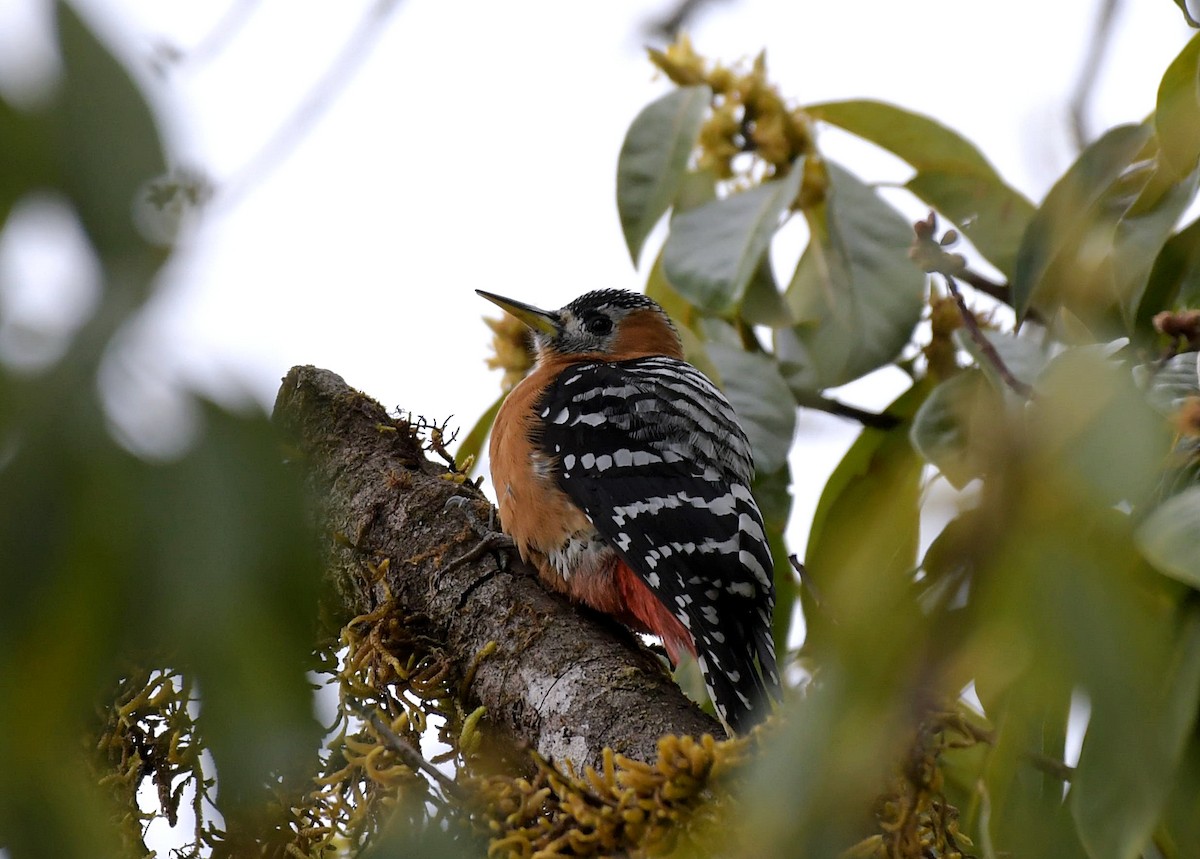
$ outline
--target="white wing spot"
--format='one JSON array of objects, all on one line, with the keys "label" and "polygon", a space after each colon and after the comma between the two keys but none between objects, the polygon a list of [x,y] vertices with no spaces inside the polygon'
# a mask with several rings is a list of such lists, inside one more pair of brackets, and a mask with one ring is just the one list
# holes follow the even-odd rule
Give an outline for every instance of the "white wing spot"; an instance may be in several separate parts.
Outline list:
[{"label": "white wing spot", "polygon": [[586,424],[593,427],[598,426],[606,422],[606,418],[604,414],[599,412],[590,412],[578,415],[572,422],[571,426],[581,423]]}]

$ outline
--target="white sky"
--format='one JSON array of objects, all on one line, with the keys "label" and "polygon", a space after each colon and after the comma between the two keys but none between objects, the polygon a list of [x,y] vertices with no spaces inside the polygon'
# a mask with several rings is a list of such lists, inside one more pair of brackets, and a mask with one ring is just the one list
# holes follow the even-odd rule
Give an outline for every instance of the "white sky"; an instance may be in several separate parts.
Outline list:
[{"label": "white sky", "polygon": [[[216,393],[239,387],[267,405],[289,366],[308,362],[331,369],[385,404],[469,426],[497,394],[498,377],[482,366],[491,336],[479,317],[494,310],[471,292],[479,287],[553,308],[593,288],[642,286],[625,252],[614,204],[615,163],[623,135],[634,114],[668,87],[644,59],[642,24],[670,3],[463,2],[401,0],[354,79],[292,152],[236,203],[210,211],[174,267],[140,334],[149,345],[144,373],[182,378]],[[843,2],[714,2],[691,32],[700,52],[730,61],[767,47],[770,73],[800,103],[859,97],[883,99],[933,116],[975,141],[1009,181],[1036,200],[1072,159],[1064,108],[1082,61],[1100,0],[1013,0],[1002,5],[941,0]],[[261,0],[220,55],[174,69],[161,83],[174,107],[171,132],[186,160],[221,186],[234,179],[306,96],[373,5],[365,1]],[[1153,109],[1157,81],[1190,34],[1171,0],[1125,0],[1094,102],[1094,128],[1140,119]],[[127,57],[143,65],[164,40],[186,51],[201,41],[235,0],[78,0]],[[826,416],[803,413],[794,460],[799,481],[792,547],[801,551],[819,489],[857,428]],[[0,81],[29,80],[47,63],[44,2],[0,0]],[[824,150],[871,180],[904,180],[906,167],[832,133],[824,135]],[[838,393],[846,399],[879,408],[896,391],[894,380]],[[170,399],[148,398],[138,405],[143,426],[170,425]],[[56,266],[54,254],[42,254],[26,267]]]}]

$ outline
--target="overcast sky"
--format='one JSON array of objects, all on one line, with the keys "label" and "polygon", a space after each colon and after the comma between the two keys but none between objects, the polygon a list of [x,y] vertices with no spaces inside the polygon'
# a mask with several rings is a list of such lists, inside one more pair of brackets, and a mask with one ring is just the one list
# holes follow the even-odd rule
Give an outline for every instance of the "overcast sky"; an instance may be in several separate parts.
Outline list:
[{"label": "overcast sky", "polygon": [[[665,2],[513,2],[246,0],[79,0],[79,6],[146,75],[167,44],[183,55],[156,83],[181,165],[212,177],[218,199],[179,254],[141,331],[147,394],[134,408],[145,431],[177,425],[160,379],[182,378],[211,391],[243,390],[267,405],[289,366],[309,362],[334,370],[382,403],[469,426],[497,394],[498,375],[483,368],[490,336],[479,317],[495,311],[472,293],[478,287],[552,308],[601,287],[641,288],[622,241],[614,203],[615,161],[625,129],[638,110],[669,87],[644,60],[645,22],[669,7]],[[1095,0],[1014,0],[1001,4],[938,0],[847,2],[712,2],[691,30],[699,51],[729,61],[767,49],[771,75],[797,103],[860,97],[884,99],[931,115],[974,140],[1006,178],[1036,201],[1073,158],[1065,114],[1100,3]],[[1093,128],[1140,119],[1152,110],[1158,78],[1190,34],[1172,0],[1124,0],[1093,102]],[[48,2],[0,0],[0,81],[27,90],[53,62],[45,27]],[[793,544],[801,550],[818,489],[857,428],[820,415],[803,414],[794,461],[800,478]],[[264,170],[247,170],[350,44],[362,65],[314,125]],[[820,139],[825,152],[871,180],[904,180],[904,165],[829,132]],[[49,280],[71,277],[59,247],[25,262]],[[895,382],[857,386],[839,395],[877,407],[897,388]],[[247,14],[214,54],[208,36],[231,8]],[[376,38],[353,41],[367,20]]]}]

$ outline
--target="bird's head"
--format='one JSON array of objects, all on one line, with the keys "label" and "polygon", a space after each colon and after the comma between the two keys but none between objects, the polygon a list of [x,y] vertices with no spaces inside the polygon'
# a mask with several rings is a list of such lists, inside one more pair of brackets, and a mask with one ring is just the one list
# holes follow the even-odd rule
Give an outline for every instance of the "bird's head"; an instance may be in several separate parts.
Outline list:
[{"label": "bird's head", "polygon": [[476,289],[477,294],[494,303],[522,322],[532,331],[539,361],[552,356],[597,356],[607,360],[619,360],[650,355],[662,355],[682,359],[682,350],[678,334],[669,318],[658,303],[643,295],[623,290],[607,289],[586,293],[557,311],[545,311],[527,304]]}]

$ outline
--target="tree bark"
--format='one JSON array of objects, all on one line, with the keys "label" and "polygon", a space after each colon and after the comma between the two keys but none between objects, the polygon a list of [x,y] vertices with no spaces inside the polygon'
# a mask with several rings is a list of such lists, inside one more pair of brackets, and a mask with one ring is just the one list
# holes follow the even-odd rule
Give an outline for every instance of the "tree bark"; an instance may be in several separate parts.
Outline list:
[{"label": "tree bark", "polygon": [[[466,707],[485,706],[492,725],[529,744],[548,758],[599,767],[604,746],[639,760],[654,761],[659,737],[667,733],[724,735],[718,723],[686,698],[670,678],[661,660],[645,648],[632,633],[544,589],[534,572],[513,553],[504,566],[495,552],[470,552],[481,540],[460,509],[445,507],[449,498],[462,495],[480,520],[487,523],[491,507],[475,485],[447,480],[449,469],[428,459],[412,427],[329,371],[306,366],[293,368],[282,382],[273,418],[295,450],[314,498],[328,547],[328,571],[351,612],[370,611],[391,593],[406,625],[444,650],[460,679],[468,680],[464,693]],[[373,583],[366,567],[387,559],[386,580]],[[480,661],[476,656],[492,641],[496,652]]]}]

